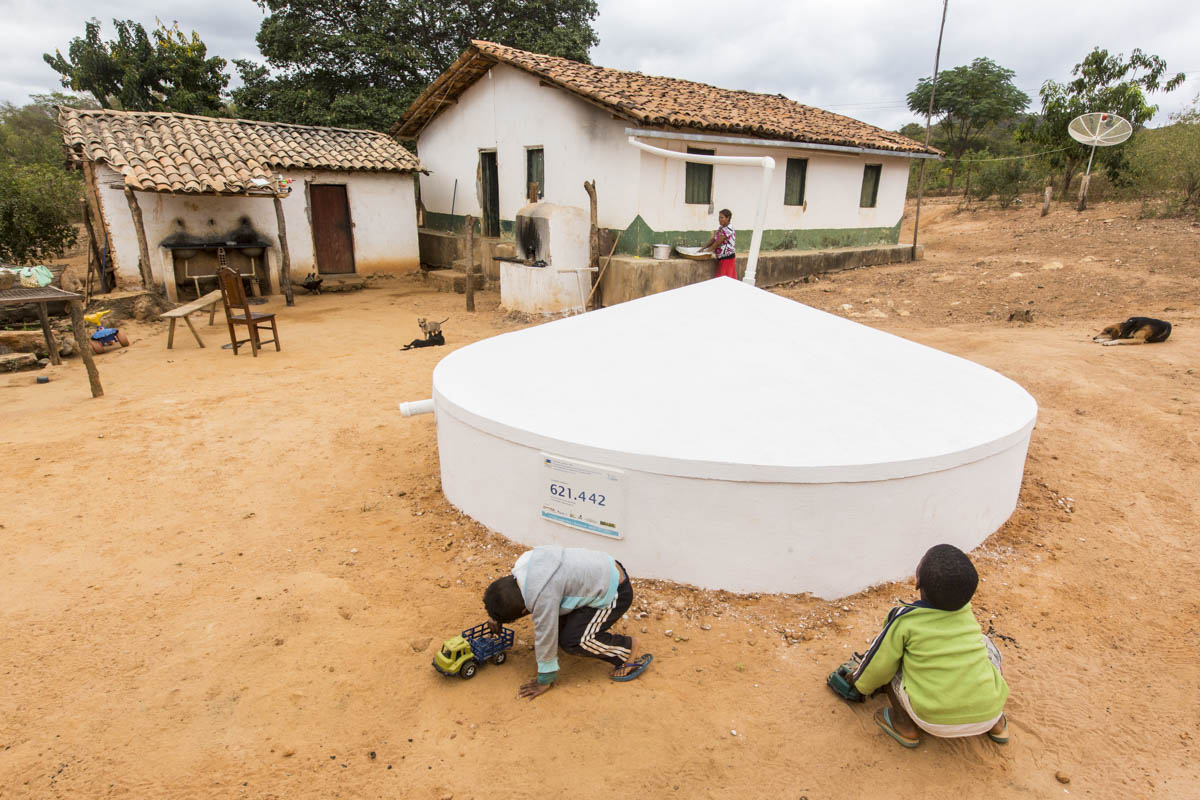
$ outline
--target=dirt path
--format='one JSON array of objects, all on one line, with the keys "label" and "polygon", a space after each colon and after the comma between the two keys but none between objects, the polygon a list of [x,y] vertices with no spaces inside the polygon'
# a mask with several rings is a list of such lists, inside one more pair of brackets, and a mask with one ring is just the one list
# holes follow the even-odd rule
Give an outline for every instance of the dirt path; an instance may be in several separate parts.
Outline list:
[{"label": "dirt path", "polygon": [[[394,403],[428,396],[432,368],[448,349],[515,327],[486,292],[473,318],[461,310],[462,297],[430,293],[416,281],[396,280],[359,294],[300,297],[294,309],[279,308],[283,351],[255,359],[221,350],[222,328],[204,328],[204,351],[185,334],[166,352],[164,326],[134,326],[133,347],[98,358],[107,396],[93,402],[77,359],[53,369],[42,387],[27,373],[0,378],[0,468],[7,486],[0,519],[0,798],[101,797],[611,797],[616,793],[660,797],[1188,797],[1200,783],[1195,686],[1200,683],[1196,533],[1200,496],[1199,228],[1180,221],[1139,221],[1133,207],[1111,206],[1038,218],[1035,210],[961,212],[936,204],[927,213],[925,262],[849,273],[780,290],[782,294],[983,363],[1023,383],[1041,405],[1019,509],[974,555],[983,579],[974,609],[1001,639],[1010,684],[1012,743],[928,740],[912,753],[895,746],[870,721],[878,701],[848,707],[824,688],[823,676],[872,634],[896,596],[909,596],[911,583],[886,585],[833,604],[798,596],[739,597],[638,580],[634,614],[624,624],[658,656],[650,673],[632,684],[612,684],[603,666],[564,656],[562,685],[533,703],[517,701],[516,686],[534,667],[527,621],[509,664],[485,667],[471,683],[442,679],[428,666],[436,642],[479,617],[481,588],[508,568],[519,549],[461,516],[440,497],[433,418],[400,418]],[[1164,346],[1101,348],[1088,339],[1100,326],[1136,313],[1167,317],[1177,327]],[[448,348],[397,352],[416,333],[416,316],[447,317]],[[1028,308],[1032,322],[1007,322],[1010,312]]]}]

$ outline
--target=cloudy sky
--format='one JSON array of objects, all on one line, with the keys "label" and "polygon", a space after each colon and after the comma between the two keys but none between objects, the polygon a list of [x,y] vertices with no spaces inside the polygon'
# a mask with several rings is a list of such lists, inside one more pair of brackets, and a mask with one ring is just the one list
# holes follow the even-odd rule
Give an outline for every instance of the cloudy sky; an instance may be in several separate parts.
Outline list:
[{"label": "cloudy sky", "polygon": [[[918,78],[931,74],[942,0],[824,0],[740,0],[599,0],[598,32],[602,43],[591,53],[594,64],[695,80],[725,87],[775,93],[892,129],[914,120],[903,100]],[[1166,59],[1170,72],[1189,73],[1184,87],[1153,99],[1161,108],[1156,125],[1200,95],[1200,4],[1192,0],[1009,0],[985,3],[978,0],[950,0],[941,64],[948,69],[983,55],[1016,72],[1016,84],[1034,99],[1044,79],[1067,80],[1071,67],[1096,45],[1124,54],[1137,47]],[[188,0],[167,6],[147,0],[116,0],[100,5],[80,0],[0,0],[0,101],[22,104],[30,94],[58,89],[57,76],[40,57],[82,34],[84,20],[95,15],[105,23],[105,38],[112,36],[111,18],[132,19],[152,28],[156,14],[200,34],[211,53],[228,59],[258,56],[254,39],[264,12],[251,0]]]}]

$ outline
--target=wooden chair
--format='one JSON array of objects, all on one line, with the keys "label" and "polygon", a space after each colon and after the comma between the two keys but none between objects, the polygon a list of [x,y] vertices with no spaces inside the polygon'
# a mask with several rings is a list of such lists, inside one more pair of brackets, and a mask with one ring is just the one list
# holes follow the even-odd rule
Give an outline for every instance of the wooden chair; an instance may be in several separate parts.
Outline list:
[{"label": "wooden chair", "polygon": [[[218,269],[217,275],[233,350],[236,356],[239,347],[249,341],[255,358],[264,344],[274,343],[276,350],[280,350],[279,338],[274,313],[251,312],[240,276],[235,270],[228,267],[222,267]],[[234,325],[247,325],[249,338],[245,340],[238,340]],[[263,342],[260,338],[260,332],[267,329],[268,322],[274,339]]]}]

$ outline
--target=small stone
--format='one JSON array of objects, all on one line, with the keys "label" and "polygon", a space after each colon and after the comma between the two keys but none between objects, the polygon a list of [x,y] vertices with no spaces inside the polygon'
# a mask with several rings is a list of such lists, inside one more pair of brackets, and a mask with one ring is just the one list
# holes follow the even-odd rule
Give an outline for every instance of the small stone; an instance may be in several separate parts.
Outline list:
[{"label": "small stone", "polygon": [[371,760],[375,760],[377,756],[376,752],[374,751],[370,751],[368,755]]},{"label": "small stone", "polygon": [[454,795],[451,793],[447,793],[440,796],[440,800],[453,800]]},{"label": "small stone", "polygon": [[730,731],[730,733],[732,736],[736,736],[738,735],[736,730],[734,729]]},{"label": "small stone", "polygon": [[686,603],[683,598],[677,597],[672,600],[671,605],[674,610],[678,611],[682,611],[686,610]]},{"label": "small stone", "polygon": [[648,628],[646,626],[642,626],[641,629],[641,633],[645,634],[646,633],[648,632]]},{"label": "small stone", "polygon": [[1070,776],[1066,773],[1060,770],[1055,773],[1056,780],[1063,784],[1070,784]]},{"label": "small stone", "polygon": [[353,554],[357,554],[359,552],[357,548],[353,548],[349,551]]},{"label": "small stone", "polygon": [[673,636],[673,630],[667,629],[669,630],[664,631],[664,636],[669,637]]},{"label": "small stone", "polygon": [[442,579],[437,582],[437,585],[441,588],[445,589],[449,588],[452,584],[448,579]]},{"label": "small stone", "polygon": [[707,631],[711,630],[711,625],[707,624],[703,624],[702,626],[701,624],[701,630]]},{"label": "small stone", "polygon": [[284,639],[280,638],[276,638],[274,641],[274,645],[277,646],[282,646],[284,643]]},{"label": "small stone", "polygon": [[410,640],[409,643],[414,652],[421,652],[425,651],[432,640],[431,637],[418,637]]},{"label": "small stone", "polygon": [[294,748],[288,748],[283,751],[282,756],[284,758],[289,758],[293,756],[296,752]]}]

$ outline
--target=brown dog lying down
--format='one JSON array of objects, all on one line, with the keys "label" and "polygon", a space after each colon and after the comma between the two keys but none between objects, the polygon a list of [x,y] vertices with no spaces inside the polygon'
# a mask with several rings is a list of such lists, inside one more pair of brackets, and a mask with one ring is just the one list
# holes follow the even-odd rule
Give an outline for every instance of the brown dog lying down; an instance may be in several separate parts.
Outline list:
[{"label": "brown dog lying down", "polygon": [[1105,327],[1100,334],[1094,337],[1093,341],[1107,345],[1125,345],[1163,342],[1169,337],[1172,327],[1170,322],[1146,317],[1132,317],[1124,322]]}]

